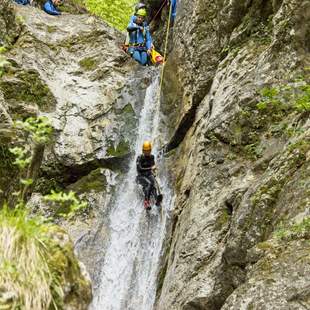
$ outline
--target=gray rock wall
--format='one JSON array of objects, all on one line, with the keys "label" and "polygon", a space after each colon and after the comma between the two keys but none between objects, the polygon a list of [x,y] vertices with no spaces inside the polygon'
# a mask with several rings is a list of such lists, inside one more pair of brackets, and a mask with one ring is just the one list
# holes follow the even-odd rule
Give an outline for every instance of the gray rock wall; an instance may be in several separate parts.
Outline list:
[{"label": "gray rock wall", "polygon": [[[307,276],[309,265],[309,243],[305,241],[309,236],[309,128],[309,107],[301,110],[296,109],[297,94],[300,89],[309,87],[309,1],[192,1],[180,0],[178,8],[178,14],[173,33],[173,49],[166,67],[163,110],[170,115],[170,130],[171,140],[167,148],[175,158],[175,165],[170,168],[174,172],[177,195],[174,229],[165,265],[162,269],[163,280],[159,283],[157,309],[293,309],[309,307]],[[266,105],[256,105],[263,99],[261,93],[267,86],[276,93]]]}]

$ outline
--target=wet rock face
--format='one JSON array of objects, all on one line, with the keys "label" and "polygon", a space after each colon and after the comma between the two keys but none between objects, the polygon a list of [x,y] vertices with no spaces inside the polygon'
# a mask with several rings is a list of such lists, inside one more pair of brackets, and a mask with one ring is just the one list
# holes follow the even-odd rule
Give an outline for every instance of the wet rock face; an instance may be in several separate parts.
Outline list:
[{"label": "wet rock face", "polygon": [[[294,93],[300,86],[309,84],[309,51],[306,34],[309,27],[309,3],[305,1],[232,1],[212,2],[179,0],[178,13],[174,30],[174,47],[166,66],[163,108],[166,113],[170,113],[170,142],[167,147],[177,164],[170,169],[175,172],[175,185],[177,193],[174,228],[166,264],[161,271],[165,276],[158,289],[157,309],[246,309],[250,308],[275,309],[298,308],[298,304],[309,308],[306,277],[310,261],[303,254],[308,251],[307,241],[310,235],[298,234],[287,247],[278,243],[277,232],[309,218],[309,193],[306,187],[309,179],[309,110],[296,108],[296,100],[281,99],[282,113],[269,100],[266,106],[258,103],[266,99],[266,88],[278,94],[269,96],[273,99],[286,96],[285,86]],[[269,250],[263,251],[255,259],[251,256],[266,239],[271,245]],[[298,130],[293,133],[289,133],[293,127]],[[288,273],[287,265],[293,266]],[[280,290],[281,285],[287,289]]]}]

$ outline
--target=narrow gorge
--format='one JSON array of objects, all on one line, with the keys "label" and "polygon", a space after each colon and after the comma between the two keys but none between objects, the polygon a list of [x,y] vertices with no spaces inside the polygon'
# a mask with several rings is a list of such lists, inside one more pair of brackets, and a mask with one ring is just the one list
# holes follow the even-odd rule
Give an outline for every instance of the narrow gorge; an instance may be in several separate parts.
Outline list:
[{"label": "narrow gorge", "polygon": [[[162,54],[165,49],[165,36],[168,30],[168,57],[164,66],[140,66],[121,49],[125,34],[75,4],[80,2],[68,0],[69,11],[57,17],[48,15],[38,7],[18,5],[8,0],[0,0],[0,198],[1,205],[0,270],[0,309],[181,310],[310,309],[310,164],[310,0],[178,0],[175,24],[168,26],[169,9],[165,5],[160,15],[156,14],[163,2],[159,0],[144,0],[151,17],[156,15],[150,26],[155,45]],[[158,169],[157,176],[164,198],[161,208],[153,207],[151,211],[144,210],[142,196],[136,185],[136,159],[146,138],[152,141]],[[30,147],[31,129],[29,123],[25,133],[19,134],[17,122],[40,117],[51,122],[52,136],[44,146],[37,142],[31,150],[31,162],[27,173],[18,171],[12,150],[26,162],[18,147],[23,143]],[[38,262],[44,255],[42,278],[30,277],[6,256],[13,245],[35,265],[30,250],[20,250],[19,243],[27,239],[21,236],[29,233],[41,250],[37,251]],[[7,209],[19,209],[18,194],[23,198],[28,216],[40,222],[26,229],[18,236],[12,220],[7,220]],[[75,213],[66,205],[60,209],[47,201],[45,196],[52,191],[76,194],[82,204],[74,200]],[[13,228],[9,240],[7,226]],[[35,180],[27,183],[29,175]]]}]

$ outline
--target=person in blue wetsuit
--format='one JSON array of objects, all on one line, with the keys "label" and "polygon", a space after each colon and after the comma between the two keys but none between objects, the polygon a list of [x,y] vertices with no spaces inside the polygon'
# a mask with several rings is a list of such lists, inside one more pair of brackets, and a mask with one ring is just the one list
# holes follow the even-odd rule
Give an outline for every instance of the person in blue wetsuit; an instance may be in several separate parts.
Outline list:
[{"label": "person in blue wetsuit", "polygon": [[26,5],[30,4],[30,0],[14,0],[17,4]]},{"label": "person in blue wetsuit", "polygon": [[145,8],[141,8],[136,11],[135,16],[132,16],[128,25],[127,29],[129,36],[128,48],[127,52],[139,63],[144,66],[149,63],[149,57],[148,57],[151,53],[152,44],[152,40],[147,22],[145,20],[147,14]]},{"label": "person in blue wetsuit", "polygon": [[171,14],[171,20],[173,26],[176,17],[177,1],[178,0],[171,0],[171,7],[172,5]]},{"label": "person in blue wetsuit", "polygon": [[43,10],[48,14],[58,16],[56,15],[61,15],[61,12],[56,8],[61,4],[61,0],[50,0],[46,1],[43,7]]}]

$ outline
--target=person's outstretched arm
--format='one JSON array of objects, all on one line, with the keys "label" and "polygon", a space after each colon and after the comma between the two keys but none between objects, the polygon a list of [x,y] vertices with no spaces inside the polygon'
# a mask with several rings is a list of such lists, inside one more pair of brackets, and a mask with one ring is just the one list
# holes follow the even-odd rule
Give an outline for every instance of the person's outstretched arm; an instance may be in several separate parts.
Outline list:
[{"label": "person's outstretched arm", "polygon": [[135,23],[136,19],[136,17],[134,16],[132,16],[129,23],[127,27],[127,31],[130,32],[135,31],[141,28],[143,28]]}]

